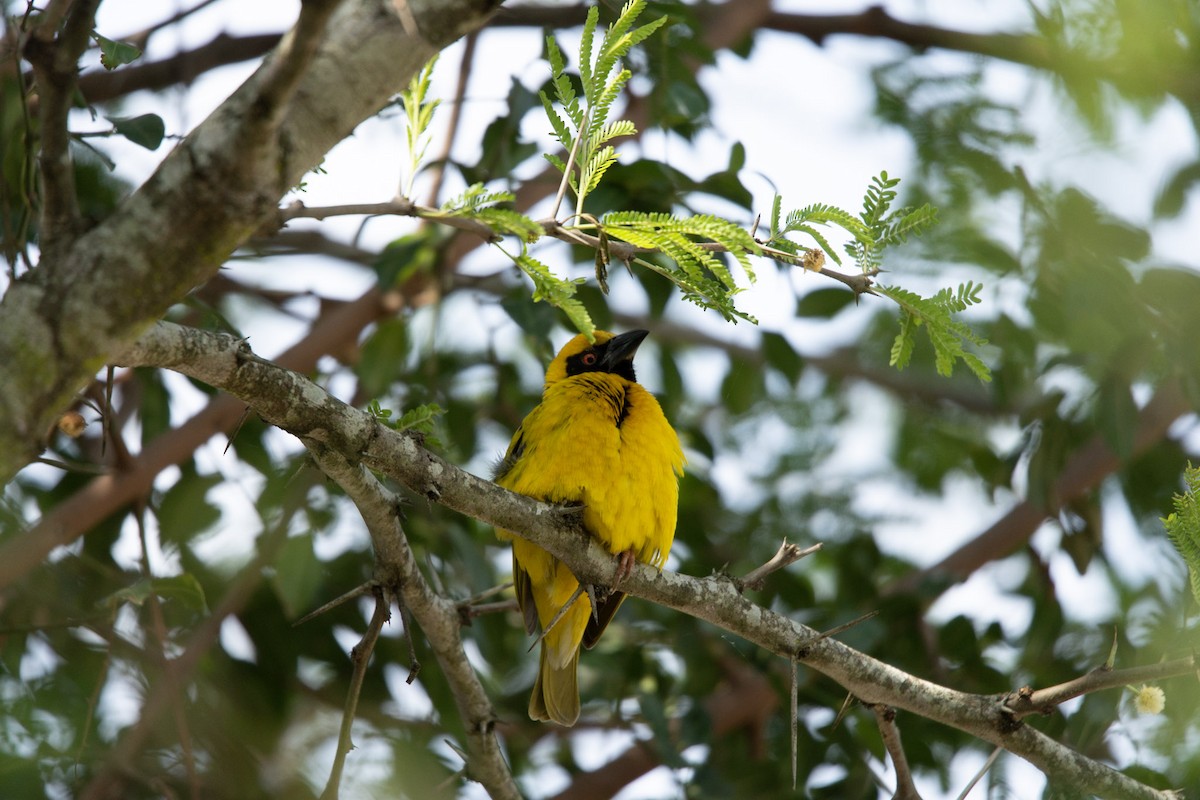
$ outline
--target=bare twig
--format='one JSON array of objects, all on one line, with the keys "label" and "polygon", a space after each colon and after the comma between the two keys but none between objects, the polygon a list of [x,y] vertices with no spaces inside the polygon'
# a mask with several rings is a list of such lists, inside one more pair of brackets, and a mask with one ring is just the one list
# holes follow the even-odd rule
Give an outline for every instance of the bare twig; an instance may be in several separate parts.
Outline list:
[{"label": "bare twig", "polygon": [[463,625],[470,625],[475,618],[494,613],[505,613],[519,610],[519,604],[515,598],[487,603],[470,604],[466,603],[459,603],[458,608],[460,619]]},{"label": "bare twig", "polygon": [[902,746],[899,729],[895,722],[896,713],[895,709],[884,704],[875,704],[870,707],[875,715],[884,744],[895,768],[897,785],[892,800],[922,800],[913,782],[912,773]]},{"label": "bare twig", "polygon": [[152,35],[166,28],[176,24],[201,11],[219,0],[202,0],[195,5],[182,10],[139,31],[119,37],[118,40],[130,43],[144,50],[147,42]]},{"label": "bare twig", "polygon": [[402,595],[396,595],[406,641],[408,645],[410,670],[404,682],[410,685],[415,681],[421,670],[421,664],[416,652],[415,633],[410,616],[404,603]]},{"label": "bare twig", "polygon": [[[540,633],[531,643],[527,649],[527,652],[531,651],[545,639],[548,635],[561,621],[567,612],[586,591],[584,585],[580,584],[547,625],[545,625]],[[592,602],[593,613],[595,613],[596,605],[594,599]]]},{"label": "bare twig", "polygon": [[33,69],[38,97],[39,133],[41,144],[38,162],[41,179],[42,206],[38,237],[43,256],[53,257],[71,247],[80,231],[80,218],[67,120],[75,91],[78,59],[88,46],[99,0],[81,0],[73,3],[51,3],[44,19],[33,31],[26,43],[24,52]]},{"label": "bare twig", "polygon": [[326,786],[321,796],[322,800],[337,800],[346,757],[352,747],[351,732],[368,664],[383,627],[390,619],[390,606],[386,592],[376,584],[372,589],[375,601],[374,611],[368,626],[358,644],[351,650],[350,657],[354,666],[344,708],[334,760]]},{"label": "bare twig", "polygon": [[558,189],[556,193],[551,216],[557,219],[565,193],[569,185],[571,173],[573,168],[580,144],[586,133],[588,122],[588,115],[585,113],[576,138],[572,145]]},{"label": "bare twig", "polygon": [[[174,687],[170,700],[173,715],[180,744],[190,797],[194,800],[198,800],[201,795],[200,782],[195,766],[195,759],[190,728],[187,723],[180,683],[168,676],[166,683]],[[153,656],[164,673],[171,671],[173,666],[167,655],[169,637],[160,599],[156,591],[150,590],[146,605],[150,614],[155,646]],[[145,500],[136,503],[135,515],[141,548],[139,559],[143,576],[147,580],[153,580],[153,575],[149,558],[149,544],[147,539],[145,521]]]},{"label": "bare twig", "polygon": [[956,800],[965,800],[971,791],[991,768],[995,763],[1003,752],[1003,748],[997,747],[992,752],[985,761],[980,769],[957,797]]},{"label": "bare twig", "polygon": [[325,603],[292,623],[293,628],[301,625],[349,601],[366,595],[375,591],[378,585],[375,581],[368,581]]},{"label": "bare twig", "polygon": [[771,559],[748,573],[740,579],[735,579],[735,584],[740,592],[749,589],[757,591],[762,589],[766,578],[775,572],[785,568],[800,559],[819,551],[823,547],[820,542],[802,550],[797,544],[789,543],[785,538],[779,549]]},{"label": "bare twig", "polygon": [[440,156],[431,162],[431,169],[433,173],[433,179],[429,194],[428,205],[437,207],[446,173],[446,166],[451,156],[454,143],[461,123],[463,107],[465,103],[466,92],[475,55],[478,32],[473,32],[464,37],[464,45],[454,97],[450,107],[450,115]]},{"label": "bare twig", "polygon": [[1092,670],[1081,676],[1057,685],[1037,690],[1027,686],[1009,694],[1003,700],[1003,707],[1017,719],[1036,714],[1050,714],[1063,702],[1088,693],[1137,683],[1152,682],[1183,674],[1197,666],[1196,656],[1190,657],[1149,665],[1116,670],[1103,666]]}]

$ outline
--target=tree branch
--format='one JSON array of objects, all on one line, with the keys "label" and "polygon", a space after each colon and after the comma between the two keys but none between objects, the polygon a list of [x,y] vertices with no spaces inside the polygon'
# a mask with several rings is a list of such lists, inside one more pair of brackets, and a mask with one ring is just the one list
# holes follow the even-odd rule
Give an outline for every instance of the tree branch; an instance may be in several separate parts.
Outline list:
[{"label": "tree branch", "polygon": [[[494,800],[508,799],[519,800],[521,795],[511,775],[495,734],[496,714],[463,649],[459,613],[455,603],[435,593],[420,573],[399,520],[399,498],[389,491],[362,466],[347,459],[346,455],[315,439],[305,438],[304,442],[322,470],[343,488],[362,514],[372,539],[376,561],[376,578],[396,594],[412,613],[435,653],[443,676],[450,686],[467,735],[468,775],[482,784]],[[318,388],[309,384],[306,393]],[[406,630],[410,638],[415,632]]]},{"label": "tree branch", "polygon": [[337,800],[346,757],[353,746],[351,734],[366,671],[383,627],[390,619],[390,600],[381,587],[376,585],[374,589],[375,607],[370,621],[359,642],[352,650],[350,655],[353,666],[352,676],[348,690],[333,764],[320,800]]},{"label": "tree branch", "polygon": [[1104,666],[1094,669],[1079,677],[1054,686],[1036,690],[1026,687],[1009,694],[1005,701],[1007,708],[1018,719],[1035,714],[1050,714],[1063,702],[1092,692],[1134,684],[1157,681],[1185,673],[1196,668],[1196,658],[1190,657],[1161,663],[1117,670]]},{"label": "tree branch", "polygon": [[420,22],[421,38],[411,37],[393,14],[383,14],[374,0],[344,0],[343,12],[333,16],[319,51],[314,49],[327,0],[318,1],[302,14],[291,48],[283,47],[186,138],[117,212],[73,242],[54,259],[13,283],[0,301],[0,385],[20,388],[0,395],[0,483],[37,456],[55,418],[108,355],[124,347],[186,293],[212,276],[238,245],[276,215],[280,198],[334,145],[387,102],[438,49],[485,22],[494,0],[409,3]]},{"label": "tree branch", "polygon": [[[422,497],[500,528],[516,532],[566,563],[582,582],[602,583],[613,573],[614,557],[581,529],[575,516],[558,507],[518,495],[463,471],[423,448],[417,435],[390,430],[369,415],[345,405],[305,378],[253,357],[244,343],[224,334],[211,334],[160,322],[120,357],[123,364],[168,367],[231,392],[252,405],[264,419],[306,440],[315,440],[396,480]],[[999,697],[961,693],[902,672],[817,631],[748,601],[726,577],[692,578],[638,564],[621,590],[704,620],[786,658],[793,658],[837,681],[865,704],[887,704],[956,728],[1022,756],[1044,772],[1080,790],[1118,799],[1173,798],[1174,793],[1156,791],[1047,737],[1013,717]]]},{"label": "tree branch", "polygon": [[[25,45],[24,53],[33,70],[37,95],[39,150],[38,161],[41,178],[41,211],[39,239],[43,259],[53,260],[72,245],[80,232],[80,214],[75,188],[74,167],[70,149],[71,141],[67,121],[76,87],[77,61],[86,49],[100,0],[80,0],[68,5],[59,4],[48,11],[46,20],[35,28]],[[57,16],[65,14],[62,30],[58,31]]]},{"label": "tree branch", "polygon": [[892,760],[896,775],[897,786],[892,800],[922,800],[914,783],[911,771],[901,741],[899,729],[895,722],[896,713],[894,709],[882,704],[870,706],[875,715],[884,745]]},{"label": "tree branch", "polygon": [[77,86],[89,104],[104,103],[141,90],[162,90],[175,85],[190,83],[200,76],[218,67],[250,60],[264,55],[280,42],[282,34],[265,34],[237,37],[222,33],[203,45],[157,61],[131,64],[116,70],[95,70],[81,74]]}]

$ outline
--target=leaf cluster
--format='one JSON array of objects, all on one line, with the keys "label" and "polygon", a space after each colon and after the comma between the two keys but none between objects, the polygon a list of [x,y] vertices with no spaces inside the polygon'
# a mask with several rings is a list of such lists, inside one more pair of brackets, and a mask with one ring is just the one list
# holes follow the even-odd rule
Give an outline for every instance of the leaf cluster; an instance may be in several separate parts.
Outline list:
[{"label": "leaf cluster", "polygon": [[1186,489],[1182,494],[1176,494],[1173,498],[1173,511],[1162,522],[1170,539],[1187,565],[1192,593],[1197,603],[1200,603],[1200,469],[1189,464],[1184,474]]},{"label": "leaf cluster", "polygon": [[901,369],[908,365],[915,345],[915,336],[917,328],[923,328],[934,350],[936,370],[943,376],[950,376],[957,361],[961,360],[980,381],[990,381],[990,370],[977,355],[965,349],[965,345],[982,346],[987,342],[973,332],[967,324],[953,316],[978,302],[982,285],[969,281],[953,290],[946,287],[928,299],[901,287],[877,286],[876,292],[894,301],[900,308],[899,330],[892,346],[889,363]]},{"label": "leaf cluster", "polygon": [[762,253],[761,248],[745,230],[730,221],[711,215],[699,214],[684,218],[668,214],[631,212],[611,212],[601,221],[606,235],[646,250],[659,252],[671,259],[675,266],[664,266],[645,259],[637,259],[638,263],[669,278],[682,290],[684,299],[719,312],[728,322],[741,318],[754,322],[753,318],[738,310],[733,303],[733,297],[741,291],[729,269],[720,256],[726,253],[735,260],[752,283],[755,278],[750,256]]},{"label": "leaf cluster", "polygon": [[428,130],[440,100],[426,100],[438,56],[434,55],[410,81],[408,87],[401,93],[399,101],[405,112],[406,117],[405,134],[409,164],[403,193],[404,197],[411,197],[415,180],[429,143]]},{"label": "leaf cluster", "polygon": [[613,106],[632,73],[620,65],[623,58],[636,46],[665,24],[666,16],[638,27],[633,26],[646,7],[646,0],[629,0],[596,47],[596,32],[600,11],[596,6],[590,8],[584,25],[580,49],[579,77],[582,90],[582,100],[566,70],[565,60],[553,37],[547,37],[547,51],[555,97],[566,118],[560,115],[549,95],[543,90],[539,95],[555,137],[569,154],[567,162],[553,154],[546,154],[546,159],[560,171],[576,197],[575,217],[582,217],[585,199],[616,160],[616,152],[610,142],[617,137],[636,134],[636,128],[630,120],[609,120]]}]

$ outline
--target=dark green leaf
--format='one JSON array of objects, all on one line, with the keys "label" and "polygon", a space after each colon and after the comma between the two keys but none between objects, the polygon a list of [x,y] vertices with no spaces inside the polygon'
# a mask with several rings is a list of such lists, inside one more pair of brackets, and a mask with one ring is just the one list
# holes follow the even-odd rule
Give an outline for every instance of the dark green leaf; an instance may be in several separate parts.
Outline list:
[{"label": "dark green leaf", "polygon": [[803,360],[792,347],[785,337],[779,334],[765,331],[762,336],[762,349],[768,365],[778,370],[792,382],[797,381],[803,368]]},{"label": "dark green leaf", "polygon": [[354,368],[362,384],[362,390],[369,397],[375,398],[384,395],[405,369],[408,350],[407,319],[391,318],[381,321],[362,346],[361,356]]},{"label": "dark green leaf", "polygon": [[322,583],[324,567],[313,552],[313,541],[310,534],[289,537],[281,549],[275,563],[276,569],[271,582],[289,619],[294,619],[308,612],[323,599],[316,594]]},{"label": "dark green leaf", "polygon": [[798,303],[796,312],[798,316],[808,317],[831,318],[854,301],[854,293],[846,289],[836,288],[825,288],[808,292],[801,297]]},{"label": "dark green leaf", "polygon": [[160,537],[166,542],[186,542],[215,525],[221,518],[220,512],[207,498],[208,491],[224,482],[221,474],[198,475],[192,465],[184,466],[180,479],[163,496],[156,511],[160,530]]},{"label": "dark green leaf", "polygon": [[130,141],[152,151],[159,147],[165,135],[165,125],[161,117],[155,114],[143,114],[133,118],[119,117],[106,117],[109,121],[113,123],[115,132]]},{"label": "dark green leaf", "polygon": [[1138,409],[1128,384],[1120,380],[1109,380],[1100,386],[1096,406],[1096,423],[1100,433],[1116,455],[1123,460],[1132,455],[1138,419]]},{"label": "dark green leaf", "polygon": [[111,70],[140,58],[142,51],[136,46],[129,43],[113,40],[93,32],[95,40],[100,45],[102,66],[106,69]]}]

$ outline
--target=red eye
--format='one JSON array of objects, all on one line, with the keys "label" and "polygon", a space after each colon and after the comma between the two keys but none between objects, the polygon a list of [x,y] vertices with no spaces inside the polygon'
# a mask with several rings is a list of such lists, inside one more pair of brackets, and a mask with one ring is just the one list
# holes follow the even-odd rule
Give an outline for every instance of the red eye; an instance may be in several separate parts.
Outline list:
[{"label": "red eye", "polygon": [[580,359],[585,366],[594,366],[597,362],[597,355],[593,352],[585,352]]}]

